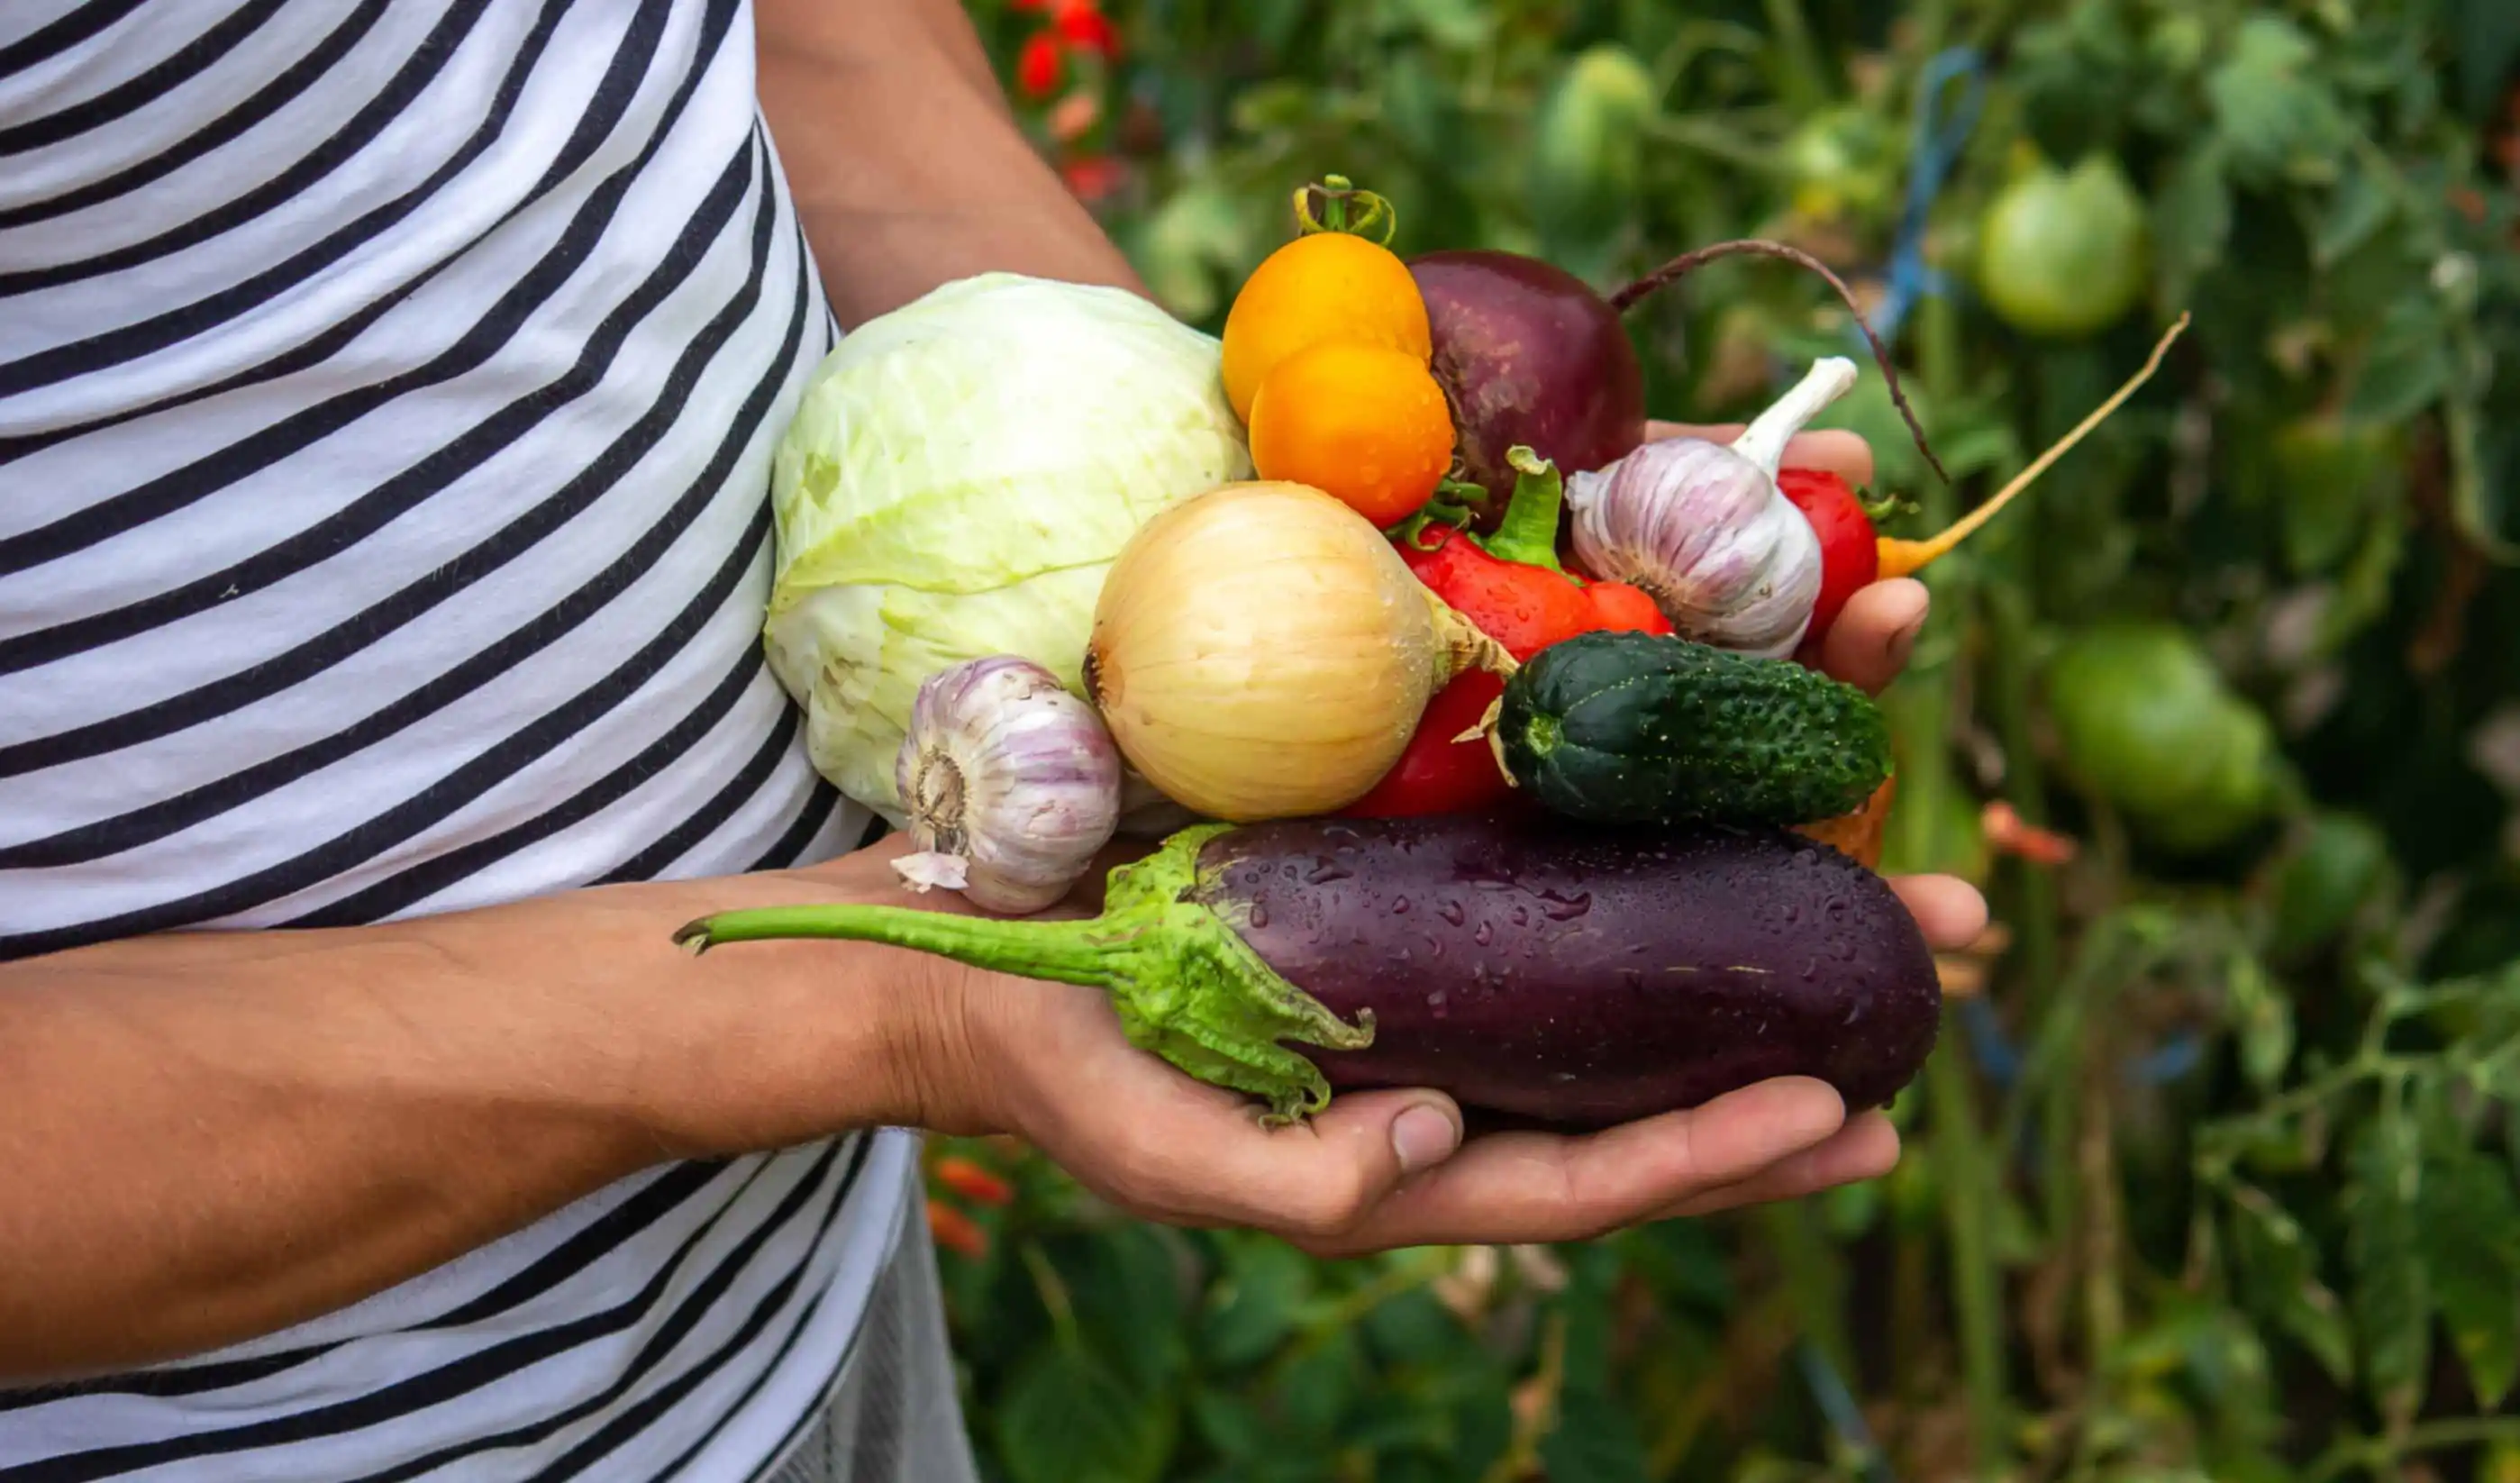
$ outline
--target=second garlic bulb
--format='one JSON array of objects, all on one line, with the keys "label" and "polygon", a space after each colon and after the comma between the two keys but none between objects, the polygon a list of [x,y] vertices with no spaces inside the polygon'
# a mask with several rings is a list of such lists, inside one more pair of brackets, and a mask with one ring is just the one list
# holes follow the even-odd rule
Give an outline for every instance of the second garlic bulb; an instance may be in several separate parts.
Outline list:
[{"label": "second garlic bulb", "polygon": [[1041,911],[1064,897],[1113,834],[1121,811],[1121,755],[1098,716],[1045,669],[1022,658],[1000,655],[966,661],[934,674],[921,685],[896,765],[896,782],[917,852],[896,860],[895,873],[914,889],[954,888],[983,910],[1019,915]]}]

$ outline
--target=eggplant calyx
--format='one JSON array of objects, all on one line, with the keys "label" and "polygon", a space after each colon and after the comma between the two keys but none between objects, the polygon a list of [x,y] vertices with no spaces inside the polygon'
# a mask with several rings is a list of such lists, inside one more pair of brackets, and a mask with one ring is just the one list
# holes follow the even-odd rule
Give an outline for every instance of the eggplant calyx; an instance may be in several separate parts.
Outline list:
[{"label": "eggplant calyx", "polygon": [[1266,1101],[1268,1125],[1297,1122],[1327,1106],[1332,1092],[1319,1067],[1281,1042],[1291,1041],[1338,1050],[1361,1049],[1374,1038],[1370,1012],[1352,1026],[1277,973],[1203,898],[1211,881],[1200,863],[1201,847],[1232,825],[1203,823],[1173,833],[1154,852],[1110,872],[1102,915],[1084,920],[1005,919],[853,902],[733,911],[699,919],[677,930],[674,940],[696,954],[724,943],[786,938],[854,939],[922,951],[983,969],[1096,988],[1107,993],[1129,1041],[1195,1078]]},{"label": "eggplant calyx", "polygon": [[1214,822],[1179,831],[1154,851],[1110,873],[1103,915],[1090,924],[1099,938],[1123,940],[1130,964],[1128,981],[1114,986],[1113,1003],[1129,1040],[1197,1078],[1263,1099],[1270,1104],[1263,1122],[1274,1125],[1299,1121],[1326,1108],[1332,1093],[1317,1065],[1281,1043],[1289,1040],[1335,1050],[1362,1049],[1374,1038],[1370,1011],[1351,1026],[1274,969],[1242,939],[1230,920],[1205,903],[1215,873],[1200,865],[1203,846],[1236,826]]}]

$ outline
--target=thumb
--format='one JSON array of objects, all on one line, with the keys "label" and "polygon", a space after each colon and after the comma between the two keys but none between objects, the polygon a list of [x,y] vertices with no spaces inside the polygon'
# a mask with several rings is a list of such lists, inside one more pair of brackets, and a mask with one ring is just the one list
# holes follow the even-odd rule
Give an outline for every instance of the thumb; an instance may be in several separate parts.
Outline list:
[{"label": "thumb", "polygon": [[1463,1115],[1452,1099],[1427,1089],[1342,1092],[1322,1114],[1303,1124],[1271,1129],[1245,1121],[1246,1137],[1229,1142],[1217,1175],[1247,1203],[1246,1223],[1291,1236],[1329,1237],[1358,1226],[1405,1181],[1451,1158],[1463,1142]]},{"label": "thumb", "polygon": [[1133,1087],[1134,1095],[1098,1098],[1087,1115],[1097,1127],[1076,1129],[1073,1173],[1101,1176],[1123,1204],[1171,1224],[1241,1226],[1286,1236],[1328,1238],[1357,1226],[1408,1178],[1452,1156],[1462,1142],[1463,1122],[1459,1106],[1440,1093],[1418,1091],[1342,1092],[1323,1113],[1303,1123],[1274,1127],[1261,1124],[1247,1099],[1195,1082],[1165,1065]]}]

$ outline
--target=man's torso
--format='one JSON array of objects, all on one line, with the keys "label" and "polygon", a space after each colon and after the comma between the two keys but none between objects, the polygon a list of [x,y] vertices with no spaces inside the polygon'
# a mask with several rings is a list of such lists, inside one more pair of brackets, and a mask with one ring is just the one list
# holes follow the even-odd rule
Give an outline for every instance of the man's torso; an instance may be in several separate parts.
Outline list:
[{"label": "man's torso", "polygon": [[[757,640],[772,547],[763,488],[771,445],[832,329],[752,98],[750,13],[729,0],[452,0],[447,4],[16,0],[0,18],[0,958],[154,930],[351,924],[464,908],[608,880],[732,872],[830,856],[855,843],[866,817],[816,780]],[[643,1175],[414,1281],[294,1330],[184,1364],[58,1392],[0,1397],[0,1477],[739,1477],[768,1461],[830,1386],[904,1212],[912,1146],[893,1135]]]}]

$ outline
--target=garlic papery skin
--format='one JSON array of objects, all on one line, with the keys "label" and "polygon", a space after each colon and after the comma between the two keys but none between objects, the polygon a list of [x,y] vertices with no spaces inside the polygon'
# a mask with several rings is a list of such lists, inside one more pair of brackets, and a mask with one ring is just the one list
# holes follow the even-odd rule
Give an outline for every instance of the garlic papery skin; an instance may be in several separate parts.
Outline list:
[{"label": "garlic papery skin", "polygon": [[1761,657],[1788,657],[1806,634],[1822,577],[1820,545],[1808,519],[1778,488],[1777,476],[1785,447],[1806,424],[1854,385],[1857,368],[1846,358],[1830,357],[1818,362],[1805,379],[1760,416],[1730,446],[1701,438],[1676,437],[1643,444],[1602,470],[1576,473],[1566,483],[1574,552],[1585,571],[1599,580],[1631,583],[1649,594],[1682,636]]},{"label": "garlic papery skin", "polygon": [[1016,656],[994,655],[962,662],[930,676],[918,689],[894,778],[917,851],[894,861],[894,872],[910,889],[952,888],[982,910],[1011,915],[1037,913],[1062,899],[1112,836],[1121,811],[1121,754],[1102,722],[1084,701],[1064,690],[1047,669]]}]

